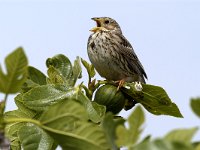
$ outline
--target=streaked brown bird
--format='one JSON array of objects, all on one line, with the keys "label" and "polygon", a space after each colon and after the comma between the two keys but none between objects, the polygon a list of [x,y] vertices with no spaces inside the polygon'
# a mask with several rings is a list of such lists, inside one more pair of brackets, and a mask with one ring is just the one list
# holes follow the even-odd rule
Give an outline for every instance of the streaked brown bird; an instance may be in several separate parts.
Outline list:
[{"label": "streaked brown bird", "polygon": [[100,75],[108,80],[119,81],[119,84],[123,84],[125,81],[128,82],[132,82],[137,81],[143,83],[145,83],[145,77],[147,80],[147,76],[142,65],[129,42],[123,35],[121,29],[119,25],[114,19],[107,17],[94,17],[96,18],[92,18],[92,20],[96,21],[97,26],[91,29],[92,33],[89,38],[88,41],[87,49],[89,58],[91,62],[94,66],[97,71]]}]

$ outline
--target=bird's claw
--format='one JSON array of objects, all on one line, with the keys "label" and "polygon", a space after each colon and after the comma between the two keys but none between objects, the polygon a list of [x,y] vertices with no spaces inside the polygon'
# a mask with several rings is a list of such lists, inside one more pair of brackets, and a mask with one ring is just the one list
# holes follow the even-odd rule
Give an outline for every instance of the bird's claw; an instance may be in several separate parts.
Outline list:
[{"label": "bird's claw", "polygon": [[124,80],[120,80],[115,82],[118,83],[117,91],[124,85],[125,81]]}]

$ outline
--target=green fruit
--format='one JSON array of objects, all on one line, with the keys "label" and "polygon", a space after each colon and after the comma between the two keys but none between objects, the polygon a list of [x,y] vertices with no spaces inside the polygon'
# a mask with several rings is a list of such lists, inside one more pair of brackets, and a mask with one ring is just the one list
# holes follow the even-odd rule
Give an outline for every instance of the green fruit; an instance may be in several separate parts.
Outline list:
[{"label": "green fruit", "polygon": [[123,93],[119,90],[117,90],[117,87],[112,85],[106,84],[108,85],[104,85],[99,88],[96,92],[94,100],[96,102],[99,104],[107,106],[106,107],[106,111],[109,111],[115,114],[119,113],[123,108],[125,104],[125,99],[126,99]]}]

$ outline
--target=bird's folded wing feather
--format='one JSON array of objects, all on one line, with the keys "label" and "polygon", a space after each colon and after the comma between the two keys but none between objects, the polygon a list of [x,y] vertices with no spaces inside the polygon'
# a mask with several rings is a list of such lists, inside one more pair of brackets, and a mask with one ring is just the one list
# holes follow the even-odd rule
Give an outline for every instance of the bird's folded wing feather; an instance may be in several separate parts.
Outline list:
[{"label": "bird's folded wing feather", "polygon": [[147,77],[147,76],[141,63],[135,53],[131,45],[128,41],[123,35],[119,34],[118,33],[119,38],[117,39],[120,41],[118,41],[120,44],[119,53],[124,56],[124,58],[127,62],[129,65],[130,70],[131,70],[138,73],[138,74],[143,75],[146,79]]}]

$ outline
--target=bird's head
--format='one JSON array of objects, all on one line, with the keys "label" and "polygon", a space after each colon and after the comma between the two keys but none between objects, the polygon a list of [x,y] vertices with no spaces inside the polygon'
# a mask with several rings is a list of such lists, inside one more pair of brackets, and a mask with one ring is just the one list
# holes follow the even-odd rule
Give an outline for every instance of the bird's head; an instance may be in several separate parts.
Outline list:
[{"label": "bird's head", "polygon": [[91,29],[90,31],[95,32],[103,30],[104,31],[114,31],[121,32],[120,26],[119,25],[114,19],[107,17],[93,17],[95,18],[90,18],[95,21],[96,21],[97,26]]}]

